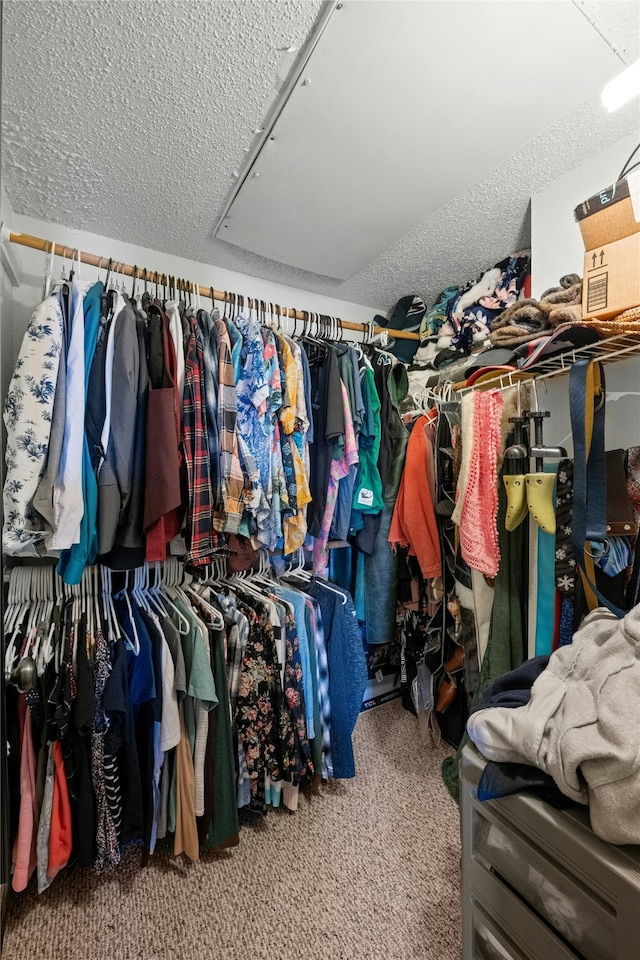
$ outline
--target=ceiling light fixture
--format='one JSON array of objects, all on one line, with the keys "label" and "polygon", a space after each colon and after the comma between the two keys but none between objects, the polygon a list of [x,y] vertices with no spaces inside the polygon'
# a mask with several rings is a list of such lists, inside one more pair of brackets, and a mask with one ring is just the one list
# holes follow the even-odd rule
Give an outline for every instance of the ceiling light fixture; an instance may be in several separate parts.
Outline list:
[{"label": "ceiling light fixture", "polygon": [[635,96],[640,95],[640,60],[628,67],[606,85],[601,95],[602,104],[609,112],[613,112],[630,100]]}]

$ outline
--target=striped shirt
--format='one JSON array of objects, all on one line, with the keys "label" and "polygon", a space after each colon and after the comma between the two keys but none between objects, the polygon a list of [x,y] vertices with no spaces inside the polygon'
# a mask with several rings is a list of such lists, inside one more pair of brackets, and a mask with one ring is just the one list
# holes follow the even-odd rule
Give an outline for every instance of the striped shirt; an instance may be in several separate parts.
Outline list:
[{"label": "striped shirt", "polygon": [[223,508],[222,526],[218,528],[217,519],[213,521],[218,529],[222,529],[227,533],[237,533],[241,522],[244,508],[244,478],[239,459],[237,425],[237,398],[229,333],[225,323],[219,319],[215,319],[214,324],[218,353],[218,404],[217,409]]}]

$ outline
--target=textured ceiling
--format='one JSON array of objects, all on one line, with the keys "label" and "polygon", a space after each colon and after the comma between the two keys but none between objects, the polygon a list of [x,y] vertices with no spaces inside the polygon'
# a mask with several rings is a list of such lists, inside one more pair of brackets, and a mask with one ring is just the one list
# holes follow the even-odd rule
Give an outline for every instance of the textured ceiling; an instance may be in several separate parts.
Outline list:
[{"label": "textured ceiling", "polygon": [[[638,110],[634,103],[610,116],[600,106],[599,93],[502,162],[492,173],[418,226],[352,278],[342,283],[279,264],[212,238],[212,227],[233,184],[233,179],[293,60],[289,47],[299,48],[307,38],[323,4],[306,0],[267,0],[240,2],[65,2],[5,0],[3,35],[3,178],[14,211],[370,306],[390,306],[402,294],[418,291],[430,302],[447,283],[465,279],[529,242],[528,197],[626,135],[639,131]],[[640,4],[631,2],[589,2],[576,4],[626,63],[639,56]],[[438,130],[435,139],[440,148],[457,141],[463,149],[481,149],[481,145],[464,143],[464,130],[455,139]],[[505,77],[505,83],[535,83],[532,77]],[[446,96],[446,78],[440,95]]]}]

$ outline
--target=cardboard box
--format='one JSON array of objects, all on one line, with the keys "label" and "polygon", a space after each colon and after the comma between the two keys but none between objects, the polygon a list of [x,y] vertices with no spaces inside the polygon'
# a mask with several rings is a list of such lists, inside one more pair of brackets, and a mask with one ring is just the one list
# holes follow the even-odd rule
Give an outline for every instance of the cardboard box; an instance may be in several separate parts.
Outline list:
[{"label": "cardboard box", "polygon": [[640,231],[632,235],[586,252],[584,263],[582,312],[585,319],[604,319],[615,316],[628,308],[640,305]]},{"label": "cardboard box", "polygon": [[618,181],[582,203],[574,210],[574,216],[579,225],[586,250],[591,251],[597,247],[616,241],[640,231],[640,169],[631,172],[627,178]]}]

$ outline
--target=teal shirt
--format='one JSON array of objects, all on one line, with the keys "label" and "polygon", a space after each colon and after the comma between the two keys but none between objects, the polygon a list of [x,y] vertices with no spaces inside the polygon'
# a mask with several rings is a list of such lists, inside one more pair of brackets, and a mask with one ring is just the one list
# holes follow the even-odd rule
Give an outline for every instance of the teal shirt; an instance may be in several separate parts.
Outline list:
[{"label": "teal shirt", "polygon": [[[57,570],[66,584],[80,584],[85,566],[95,563],[99,549],[97,529],[98,488],[97,479],[92,466],[87,439],[85,431],[83,446],[82,477],[82,490],[84,510],[80,526],[80,539],[70,548],[62,551],[58,563]],[[84,327],[85,401],[87,396],[91,367],[96,347],[100,324],[100,306],[104,285],[99,281],[90,288],[83,299]]]},{"label": "teal shirt", "polygon": [[[352,512],[364,514],[379,514],[384,508],[382,484],[377,464],[380,449],[381,421],[380,415],[381,405],[375,385],[373,372],[369,367],[365,367],[362,376],[362,390],[365,407],[365,414],[359,440],[359,461],[352,504]],[[352,526],[359,527],[359,523],[352,516]]]}]

